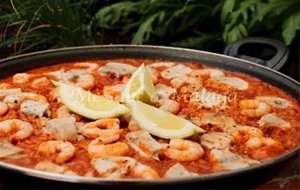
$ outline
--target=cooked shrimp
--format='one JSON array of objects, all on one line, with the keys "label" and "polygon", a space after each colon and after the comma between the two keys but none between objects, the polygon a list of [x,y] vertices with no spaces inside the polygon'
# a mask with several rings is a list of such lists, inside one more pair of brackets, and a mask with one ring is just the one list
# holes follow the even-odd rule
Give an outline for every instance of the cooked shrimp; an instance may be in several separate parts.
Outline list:
[{"label": "cooked shrimp", "polygon": [[279,145],[279,142],[278,142],[271,138],[263,137],[251,137],[253,138],[248,139],[246,143],[246,148],[252,149],[256,149],[263,146],[274,146]]},{"label": "cooked shrimp", "polygon": [[29,93],[25,92],[21,94],[25,95],[24,96],[26,100],[30,100],[37,101],[44,103],[48,103],[48,101],[46,97],[45,96],[34,93]]},{"label": "cooked shrimp", "polygon": [[103,90],[103,95],[108,98],[115,101],[121,102],[121,95],[125,88],[125,84],[116,84],[118,85],[109,86],[105,86]]},{"label": "cooked shrimp", "polygon": [[[100,137],[95,139],[88,145],[88,152],[90,156],[94,158],[98,157],[107,156],[125,156],[129,151],[129,149],[126,143],[120,142],[113,143],[111,144],[107,144],[102,141]],[[117,140],[118,139],[112,138],[110,139],[113,141]]]},{"label": "cooked shrimp", "polygon": [[79,79],[78,77],[77,82],[73,83],[77,86],[79,86],[85,89],[92,88],[94,87],[96,83],[95,84],[95,79],[93,75],[89,74],[84,74],[86,75],[79,76]]},{"label": "cooked shrimp", "polygon": [[28,82],[30,77],[30,75],[26,73],[18,73],[14,75],[13,78],[13,83],[18,84],[24,84]]},{"label": "cooked shrimp", "polygon": [[260,117],[271,112],[272,111],[271,107],[267,104],[263,102],[257,100],[253,100],[249,99],[247,100],[242,100],[239,105],[241,110],[241,114],[252,118],[256,117]]},{"label": "cooked shrimp", "polygon": [[159,100],[160,107],[159,108],[159,109],[175,114],[179,112],[180,108],[180,104],[177,102],[173,100],[167,99],[163,99],[165,100]]},{"label": "cooked shrimp", "polygon": [[50,84],[50,82],[46,77],[42,77],[42,78],[35,79],[32,83],[31,86],[32,87],[36,89],[43,87],[44,87]]},{"label": "cooked shrimp", "polygon": [[33,132],[33,126],[28,122],[17,119],[9,119],[11,120],[7,120],[0,122],[0,133],[9,133],[13,131],[16,131],[16,133],[10,136],[10,140],[14,141],[15,140],[22,140],[30,136]]},{"label": "cooked shrimp", "polygon": [[2,102],[0,102],[0,116],[6,113],[8,109],[8,107],[6,103]]},{"label": "cooked shrimp", "polygon": [[43,142],[41,143],[38,148],[38,152],[44,155],[50,155],[54,154],[58,152],[58,154],[54,161],[57,163],[64,163],[73,157],[75,153],[75,148],[72,143],[68,142],[59,141],[53,140],[55,141],[51,141]]},{"label": "cooked shrimp", "polygon": [[24,95],[21,92],[20,94],[10,95],[6,96],[3,101],[5,103],[6,103],[9,108],[14,108],[16,106],[21,104],[21,101],[22,103],[25,99]]},{"label": "cooked shrimp", "polygon": [[120,122],[118,118],[108,118],[106,119],[101,119],[94,122],[87,123],[86,125],[82,127],[82,128],[79,132],[83,135],[89,138],[93,139],[99,137],[101,134],[103,129],[107,129],[118,130],[120,127]]},{"label": "cooked shrimp", "polygon": [[291,126],[289,122],[284,120],[275,114],[271,113],[269,114],[267,114],[260,118],[259,122],[258,120],[258,125],[262,127],[277,127],[283,129],[283,130],[291,128]]},{"label": "cooked shrimp", "polygon": [[104,129],[106,130],[102,130],[97,134],[99,135],[98,139],[102,141],[104,143],[108,143],[118,140],[120,137],[120,135],[123,131],[123,129]]},{"label": "cooked shrimp", "polygon": [[164,150],[164,154],[168,157],[172,159],[175,159],[179,161],[193,161],[199,159],[204,153],[204,151],[200,144],[197,143],[192,141],[181,139],[171,139],[169,144],[170,146],[171,147]]},{"label": "cooked shrimp", "polygon": [[255,137],[262,137],[264,134],[262,130],[258,128],[249,126],[238,126],[237,125],[236,130],[234,133],[230,133],[237,138],[241,135],[244,137],[248,138]]},{"label": "cooked shrimp", "polygon": [[[7,83],[0,83],[0,87],[1,91],[3,89],[9,89],[14,87],[11,85],[12,84]],[[0,94],[1,94],[1,93],[0,92]]]},{"label": "cooked shrimp", "polygon": [[22,93],[6,96],[3,101],[3,102],[7,104],[8,107],[13,108],[16,106],[21,104],[24,100],[28,100],[37,101],[43,103],[48,103],[48,101],[46,97],[35,93],[30,93],[24,92]]},{"label": "cooked shrimp", "polygon": [[217,77],[221,77],[225,76],[224,72],[221,71],[217,69],[200,69],[193,71],[190,75],[193,77],[200,79],[204,76],[208,75],[210,78]]},{"label": "cooked shrimp", "polygon": [[132,170],[132,174],[137,177],[144,179],[156,179],[160,178],[160,177],[156,171],[150,167],[140,163],[138,163]]}]

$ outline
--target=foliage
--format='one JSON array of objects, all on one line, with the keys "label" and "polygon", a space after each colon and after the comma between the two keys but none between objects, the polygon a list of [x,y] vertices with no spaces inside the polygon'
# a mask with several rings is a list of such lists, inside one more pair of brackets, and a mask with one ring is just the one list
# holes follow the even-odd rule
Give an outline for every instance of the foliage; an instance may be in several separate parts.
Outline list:
[{"label": "foliage", "polygon": [[[285,41],[286,45],[290,45],[295,36],[300,24],[299,6],[297,0],[224,0],[222,1],[212,0],[136,0],[132,1],[121,1],[102,8],[96,14],[97,23],[99,27],[108,30],[118,30],[124,34],[128,35],[132,35],[132,43],[137,44],[149,43],[168,44],[202,49],[214,44],[221,40],[227,44],[243,38],[250,35],[261,34],[263,33],[268,36],[276,37]],[[279,30],[282,36],[276,36]]]},{"label": "foliage", "polygon": [[1,4],[0,10],[1,16],[0,15],[1,41],[0,48],[10,47],[13,46],[14,53],[17,54],[31,50],[36,50],[40,49],[62,47],[89,44],[93,43],[93,38],[91,34],[91,28],[89,24],[91,17],[89,10],[92,6],[93,1],[79,0],[81,1],[61,0],[12,0],[5,0],[5,2]]},{"label": "foliage", "polygon": [[0,7],[0,51],[9,48],[16,54],[44,49],[93,44],[111,43],[108,39],[112,39],[116,43],[123,43],[122,37],[130,38],[132,44],[150,44],[169,45],[212,50],[216,48],[221,48],[225,45],[247,36],[266,36],[284,40],[287,46],[292,43],[300,27],[299,0],[174,0],[51,0],[2,0]]}]

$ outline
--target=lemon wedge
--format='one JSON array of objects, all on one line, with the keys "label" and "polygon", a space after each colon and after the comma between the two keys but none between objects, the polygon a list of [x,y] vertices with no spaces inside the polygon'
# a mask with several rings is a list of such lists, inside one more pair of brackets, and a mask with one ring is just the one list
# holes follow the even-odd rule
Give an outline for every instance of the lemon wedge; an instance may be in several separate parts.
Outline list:
[{"label": "lemon wedge", "polygon": [[110,100],[103,96],[99,96],[91,93],[91,92],[83,90],[82,88],[61,83],[54,81],[51,82],[57,86],[57,90],[59,97],[66,107],[67,107],[72,111],[78,114],[87,118],[95,120],[103,118],[116,117],[128,113],[129,109],[124,105],[118,103],[114,101]]},{"label": "lemon wedge", "polygon": [[184,138],[204,131],[203,129],[180,117],[146,104],[139,101],[129,100],[127,104],[131,111],[132,116],[142,129],[146,130],[151,134],[165,139],[180,138]]},{"label": "lemon wedge", "polygon": [[151,104],[152,104],[158,101],[158,98],[156,93],[155,88],[150,75],[143,63],[132,75],[125,87],[124,91],[122,94],[122,102],[126,102],[130,100],[139,100],[146,103]]}]

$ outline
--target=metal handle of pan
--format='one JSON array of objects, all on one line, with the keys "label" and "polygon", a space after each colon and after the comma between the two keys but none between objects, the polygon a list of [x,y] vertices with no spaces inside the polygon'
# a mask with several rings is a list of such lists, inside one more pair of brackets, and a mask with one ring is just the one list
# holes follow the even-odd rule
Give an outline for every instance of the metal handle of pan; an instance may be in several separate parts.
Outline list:
[{"label": "metal handle of pan", "polygon": [[[225,49],[223,53],[227,55],[243,59],[257,63],[266,66],[275,70],[280,70],[284,65],[287,61],[289,56],[289,50],[285,45],[283,42],[274,39],[258,37],[250,37],[237,41],[232,44],[228,45]],[[275,50],[276,52],[274,56],[271,59],[267,60],[262,59],[252,56],[241,54],[240,55],[241,47],[246,48],[250,45],[258,47],[264,46],[265,47],[269,47]]]}]

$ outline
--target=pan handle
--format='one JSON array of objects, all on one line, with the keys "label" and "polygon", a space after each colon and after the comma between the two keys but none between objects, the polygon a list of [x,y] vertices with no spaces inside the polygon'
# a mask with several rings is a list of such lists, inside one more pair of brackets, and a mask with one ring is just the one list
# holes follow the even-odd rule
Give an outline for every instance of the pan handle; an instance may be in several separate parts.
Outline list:
[{"label": "pan handle", "polygon": [[[274,39],[258,37],[249,37],[244,39],[243,39],[233,43],[233,44],[228,45],[225,49],[223,53],[227,55],[243,59],[257,63],[266,66],[275,70],[280,70],[284,65],[287,61],[289,56],[289,49],[285,46],[283,42]],[[266,60],[251,56],[247,55],[241,54],[240,53],[241,48],[248,48],[245,46],[249,46],[252,45],[252,47],[263,47],[261,46],[267,47],[271,49],[275,49],[276,51],[275,55],[270,59]]]}]

